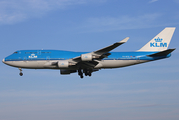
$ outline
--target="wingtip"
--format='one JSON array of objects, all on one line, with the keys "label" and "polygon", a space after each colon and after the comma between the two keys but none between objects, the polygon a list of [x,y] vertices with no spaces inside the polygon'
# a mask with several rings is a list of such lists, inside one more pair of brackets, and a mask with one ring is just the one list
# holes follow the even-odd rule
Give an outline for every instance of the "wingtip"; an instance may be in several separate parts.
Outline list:
[{"label": "wingtip", "polygon": [[121,41],[120,42],[120,43],[124,43],[128,41],[129,37],[127,37]]}]

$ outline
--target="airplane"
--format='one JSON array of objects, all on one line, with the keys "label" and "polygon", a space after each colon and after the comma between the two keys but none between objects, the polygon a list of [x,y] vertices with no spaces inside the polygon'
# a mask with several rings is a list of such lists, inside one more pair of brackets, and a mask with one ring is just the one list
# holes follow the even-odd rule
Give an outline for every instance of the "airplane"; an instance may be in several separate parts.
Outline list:
[{"label": "airplane", "polygon": [[69,75],[69,74],[77,72],[81,78],[85,77],[83,75],[87,76],[91,76],[93,72],[98,71],[101,69],[107,69],[124,67],[143,63],[157,60],[167,58],[171,56],[171,52],[172,52],[176,49],[167,49],[171,40],[172,37],[175,30],[175,27],[167,27],[164,29],[157,35],[152,39],[145,45],[140,49],[134,52],[109,52],[111,51],[117,47],[128,41],[129,37],[127,37],[121,41],[113,44],[107,47],[91,52],[76,52],[60,50],[19,50],[8,56],[2,60],[2,62],[10,66],[19,68],[20,72],[19,75],[21,76],[23,75],[22,70],[22,68],[31,69],[55,69],[60,70],[61,75]]}]

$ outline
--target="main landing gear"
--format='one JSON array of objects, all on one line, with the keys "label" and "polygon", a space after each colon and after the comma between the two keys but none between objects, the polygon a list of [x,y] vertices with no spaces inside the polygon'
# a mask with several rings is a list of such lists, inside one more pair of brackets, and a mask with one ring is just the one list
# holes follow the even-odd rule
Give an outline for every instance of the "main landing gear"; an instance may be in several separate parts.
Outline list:
[{"label": "main landing gear", "polygon": [[78,75],[82,78],[83,78],[83,74],[81,69],[78,70]]},{"label": "main landing gear", "polygon": [[22,76],[23,76],[22,70],[23,69],[19,68],[20,72],[19,75]]},{"label": "main landing gear", "polygon": [[83,69],[83,73],[81,68],[80,70],[79,68],[78,73],[78,74],[81,78],[85,77],[83,75],[84,72],[85,76],[91,76],[92,75],[92,71],[91,70]]}]

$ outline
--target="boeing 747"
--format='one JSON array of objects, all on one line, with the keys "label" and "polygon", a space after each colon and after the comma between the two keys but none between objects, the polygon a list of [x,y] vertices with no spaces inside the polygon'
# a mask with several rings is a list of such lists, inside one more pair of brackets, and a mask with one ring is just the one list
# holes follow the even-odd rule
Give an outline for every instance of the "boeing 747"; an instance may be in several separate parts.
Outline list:
[{"label": "boeing 747", "polygon": [[134,52],[110,52],[114,49],[119,46],[128,41],[129,37],[127,37],[121,41],[113,44],[107,47],[91,52],[74,52],[70,51],[54,50],[20,50],[16,51],[12,54],[3,59],[2,62],[10,66],[19,68],[20,72],[20,76],[24,75],[22,74],[22,68],[31,69],[55,69],[60,70],[61,75],[66,75],[77,72],[80,77],[83,78],[83,75],[87,76],[91,76],[93,72],[97,71],[101,69],[113,68],[117,68],[129,66],[157,60],[167,58],[171,56],[171,52],[172,52],[176,49],[167,49],[171,40],[172,37],[175,30],[175,27],[167,27],[152,39],[145,45],[140,49]]}]

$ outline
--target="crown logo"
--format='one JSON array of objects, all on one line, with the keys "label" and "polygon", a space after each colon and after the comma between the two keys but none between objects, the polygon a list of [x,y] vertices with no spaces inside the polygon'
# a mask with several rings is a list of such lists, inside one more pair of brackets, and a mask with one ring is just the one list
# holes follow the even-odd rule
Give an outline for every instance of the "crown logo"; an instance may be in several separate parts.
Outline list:
[{"label": "crown logo", "polygon": [[158,38],[153,39],[157,42],[162,42],[163,39],[158,37]]}]

